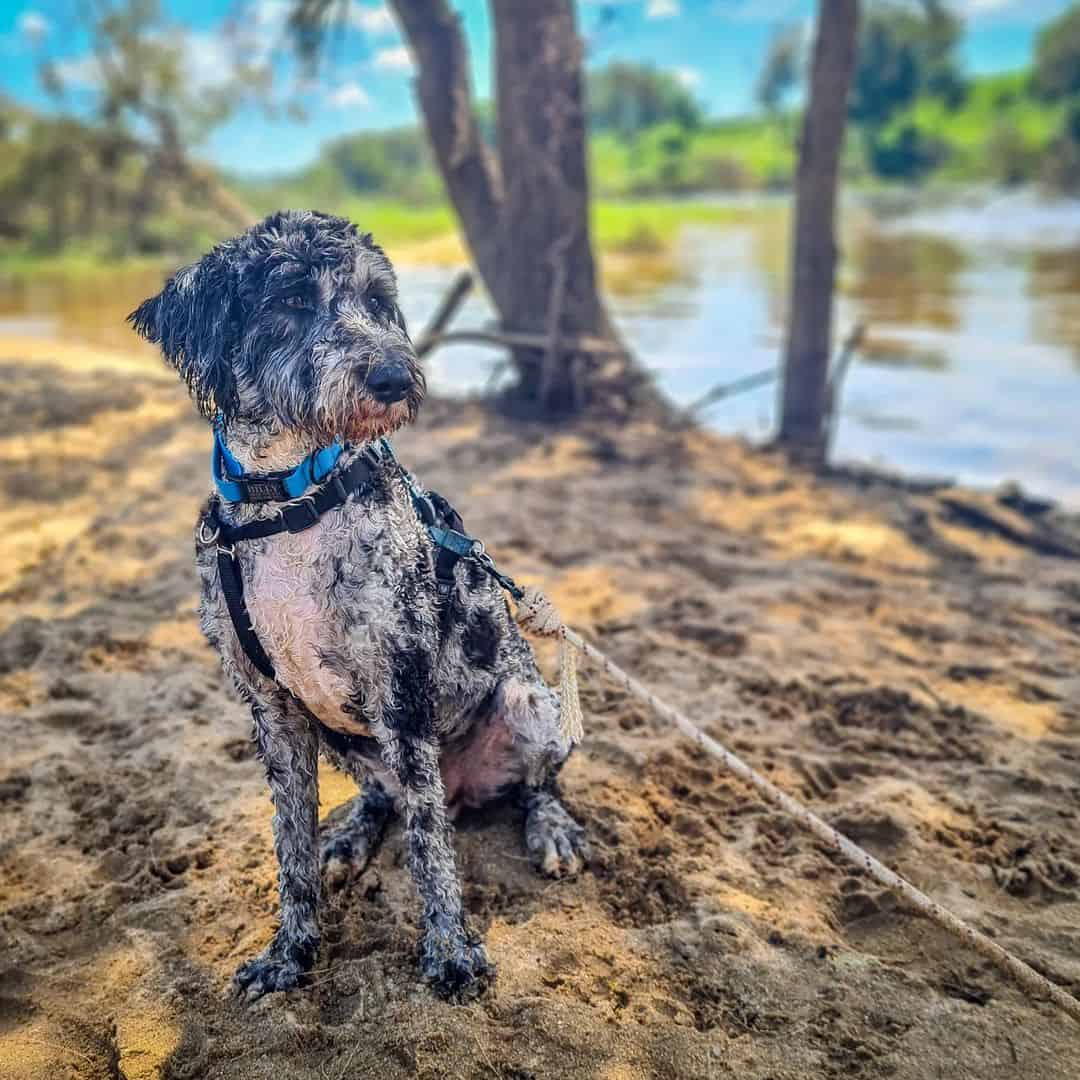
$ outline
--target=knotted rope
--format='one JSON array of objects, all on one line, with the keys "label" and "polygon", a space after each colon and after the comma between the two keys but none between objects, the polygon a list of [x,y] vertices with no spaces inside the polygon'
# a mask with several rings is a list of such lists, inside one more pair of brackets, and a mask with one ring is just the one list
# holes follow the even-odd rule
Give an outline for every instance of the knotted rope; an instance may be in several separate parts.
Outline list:
[{"label": "knotted rope", "polygon": [[560,679],[564,729],[574,744],[583,738],[583,720],[576,679],[576,654],[580,652],[597,663],[615,683],[646,703],[736,775],[756,789],[768,802],[781,808],[811,832],[830,849],[838,852],[885,886],[896,891],[917,910],[970,945],[1032,993],[1045,996],[1080,1023],[1080,1001],[928,896],[780,789],[698,727],[680,711],[668,705],[565,624],[553,604],[536,588],[528,587],[517,604],[516,619],[523,629],[536,635],[560,638]]},{"label": "knotted rope", "polygon": [[541,637],[558,637],[560,641],[559,665],[560,675],[561,724],[564,733],[572,744],[580,743],[584,737],[583,716],[579,696],[576,666],[577,650],[586,644],[563,623],[557,610],[540,590],[534,587],[526,587],[522,598],[517,601],[516,621],[527,631]]}]

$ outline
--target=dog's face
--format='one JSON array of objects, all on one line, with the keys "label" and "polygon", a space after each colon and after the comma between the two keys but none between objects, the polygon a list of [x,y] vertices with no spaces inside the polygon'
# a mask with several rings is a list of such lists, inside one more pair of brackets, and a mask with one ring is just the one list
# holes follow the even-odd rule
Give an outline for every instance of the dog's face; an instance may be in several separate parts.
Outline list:
[{"label": "dog's face", "polygon": [[390,261],[372,239],[344,219],[313,212],[287,211],[274,214],[242,235],[220,245],[195,264],[175,273],[160,294],[145,301],[129,318],[138,332],[161,346],[166,360],[180,372],[204,416],[220,413],[226,423],[237,417],[308,435],[325,444],[339,438],[365,443],[412,420],[424,396],[424,378],[397,304],[396,278]]}]

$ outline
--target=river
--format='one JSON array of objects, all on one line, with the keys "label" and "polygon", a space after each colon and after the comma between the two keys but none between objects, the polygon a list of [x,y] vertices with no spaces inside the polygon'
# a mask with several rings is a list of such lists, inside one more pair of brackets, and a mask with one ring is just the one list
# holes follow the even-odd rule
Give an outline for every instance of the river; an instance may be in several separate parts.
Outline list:
[{"label": "river", "polygon": [[[837,461],[866,462],[911,474],[948,476],[983,487],[1010,481],[1080,507],[1080,457],[1076,427],[1080,411],[1080,202],[1045,205],[1022,195],[900,216],[870,214],[864,206],[846,211],[836,328],[839,339],[859,320],[870,329],[845,383],[834,454]],[[670,257],[632,260],[613,275],[612,308],[625,338],[671,398],[687,404],[714,384],[777,365],[782,343],[786,298],[786,210],[755,207],[728,225],[687,228]],[[13,281],[0,278],[0,338],[46,337],[122,349],[133,345],[122,316],[160,283],[160,272],[143,270]],[[718,431],[764,440],[774,424],[776,388],[766,387],[716,403],[703,416]],[[430,366],[430,385],[442,392],[465,392],[489,384],[500,353],[477,347],[456,347],[435,353]],[[422,326],[455,272],[451,266],[403,266],[400,286],[406,314],[413,327]],[[471,298],[454,325],[475,327],[491,318],[482,298]]]}]

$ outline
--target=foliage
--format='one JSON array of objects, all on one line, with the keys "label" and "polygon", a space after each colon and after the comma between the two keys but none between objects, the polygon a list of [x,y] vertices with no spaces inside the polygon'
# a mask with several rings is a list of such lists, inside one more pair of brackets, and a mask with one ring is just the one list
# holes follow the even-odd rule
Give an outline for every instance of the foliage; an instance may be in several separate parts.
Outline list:
[{"label": "foliage", "polygon": [[756,100],[767,113],[775,113],[786,104],[798,87],[802,76],[803,62],[803,35],[800,26],[779,28],[770,41],[763,66],[756,83],[755,94]]},{"label": "foliage", "polygon": [[856,68],[850,99],[849,113],[855,123],[871,131],[879,130],[899,111],[909,106],[920,96],[940,99],[952,108],[958,106],[964,98],[965,82],[960,73],[955,53],[960,37],[960,22],[938,3],[927,0],[922,10],[893,1],[870,8],[860,28]]},{"label": "foliage", "polygon": [[1076,4],[1041,30],[1037,38],[1032,84],[1033,91],[1044,100],[1054,102],[1060,101],[1080,93],[1080,4]]},{"label": "foliage", "polygon": [[185,33],[169,21],[157,0],[106,0],[79,8],[75,31],[88,37],[88,63],[78,73],[47,55],[38,57],[43,83],[62,107],[77,97],[85,120],[62,114],[34,116],[4,127],[0,203],[5,209],[5,231],[31,250],[59,251],[70,245],[95,244],[111,254],[157,251],[171,246],[179,231],[188,236],[203,224],[213,232],[219,219],[239,219],[243,212],[212,170],[190,160],[189,151],[232,114],[247,90],[264,87],[267,73],[243,60],[202,84],[191,78]]},{"label": "foliage", "polygon": [[1080,192],[1080,4],[1076,4],[1046,26],[1038,36],[1032,83],[1033,93],[1043,100],[1058,105],[1060,109],[1060,125],[1042,165],[1042,178],[1050,186],[1062,191]]},{"label": "foliage", "polygon": [[662,125],[671,125],[686,130],[692,130],[700,126],[703,118],[701,109],[691,93],[673,74],[646,64],[615,62],[588,76],[588,106],[590,127],[596,132],[610,132],[622,138],[631,138],[646,130]]}]

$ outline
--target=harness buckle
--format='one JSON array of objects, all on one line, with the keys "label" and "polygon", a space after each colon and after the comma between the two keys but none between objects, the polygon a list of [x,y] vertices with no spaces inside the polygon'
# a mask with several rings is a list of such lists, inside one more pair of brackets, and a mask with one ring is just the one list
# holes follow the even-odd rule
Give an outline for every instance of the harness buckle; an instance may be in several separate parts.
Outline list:
[{"label": "harness buckle", "polygon": [[285,506],[281,511],[281,516],[288,532],[294,534],[304,531],[318,523],[319,516],[313,496],[305,496],[299,501]]}]

